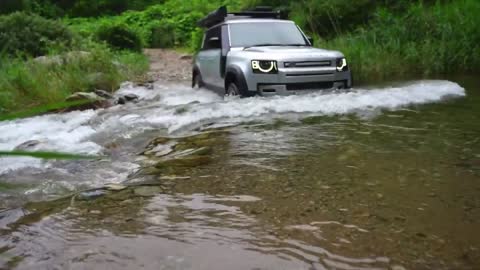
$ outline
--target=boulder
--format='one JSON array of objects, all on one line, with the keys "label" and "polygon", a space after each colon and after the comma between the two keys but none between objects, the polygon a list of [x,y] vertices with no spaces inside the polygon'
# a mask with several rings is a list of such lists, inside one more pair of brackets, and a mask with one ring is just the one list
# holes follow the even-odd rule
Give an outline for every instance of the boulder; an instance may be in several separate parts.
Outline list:
[{"label": "boulder", "polygon": [[67,62],[71,61],[75,61],[79,59],[83,59],[88,57],[92,54],[91,53],[84,51],[72,51],[61,55],[45,56],[41,56],[34,58],[34,61],[41,64],[48,65],[61,65]]},{"label": "boulder", "polygon": [[134,94],[126,94],[121,96],[116,100],[115,104],[125,104],[129,102],[133,102],[138,101],[139,98],[140,97]]},{"label": "boulder", "polygon": [[138,100],[139,98],[139,96],[134,94],[130,94],[132,93],[128,94],[127,94],[123,96],[127,101],[131,101]]},{"label": "boulder", "polygon": [[63,64],[63,60],[61,56],[57,55],[53,56],[41,56],[34,58],[34,61],[40,64],[47,65],[61,65]]}]

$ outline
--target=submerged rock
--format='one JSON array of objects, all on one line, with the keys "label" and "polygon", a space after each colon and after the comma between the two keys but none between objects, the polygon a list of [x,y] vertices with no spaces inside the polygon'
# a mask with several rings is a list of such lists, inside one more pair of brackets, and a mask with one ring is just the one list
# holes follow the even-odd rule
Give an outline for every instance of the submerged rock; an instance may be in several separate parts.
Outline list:
[{"label": "submerged rock", "polygon": [[163,191],[162,188],[161,188],[157,186],[141,186],[134,189],[134,194],[138,196],[145,197],[152,197],[162,192]]},{"label": "submerged rock", "polygon": [[22,151],[31,150],[37,146],[42,142],[38,140],[29,140],[15,147],[14,150],[18,151]]},{"label": "submerged rock", "polygon": [[102,196],[106,194],[107,193],[103,190],[102,190],[98,189],[100,190],[87,191],[83,192],[78,195],[78,199],[83,200],[92,200]]},{"label": "submerged rock", "polygon": [[117,99],[115,103],[118,104],[125,104],[129,102],[133,102],[138,101],[139,98],[140,97],[134,94],[126,94],[122,96],[121,96]]},{"label": "submerged rock", "polygon": [[105,188],[108,190],[114,191],[118,191],[123,190],[127,188],[126,186],[119,184],[112,183],[110,184],[105,185]]}]

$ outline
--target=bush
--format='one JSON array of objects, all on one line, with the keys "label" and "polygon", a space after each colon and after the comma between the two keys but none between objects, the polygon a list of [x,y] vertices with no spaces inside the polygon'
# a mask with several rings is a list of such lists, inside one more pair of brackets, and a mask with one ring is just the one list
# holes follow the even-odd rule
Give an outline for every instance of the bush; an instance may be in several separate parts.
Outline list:
[{"label": "bush", "polygon": [[141,37],[134,31],[129,28],[125,25],[122,24],[110,25],[107,24],[100,27],[96,34],[96,38],[101,41],[105,42],[114,49],[121,50],[130,50],[139,52],[143,49]]},{"label": "bush", "polygon": [[382,8],[377,10],[369,26],[365,28],[359,28],[356,32],[338,37],[329,41],[317,42],[321,46],[342,51],[350,60],[352,69],[355,74],[356,81],[364,81],[389,79],[393,77],[415,77],[429,76],[433,74],[449,74],[474,72],[480,70],[480,54],[476,53],[480,50],[480,33],[477,28],[480,23],[480,3],[476,0],[460,0],[447,3],[439,3],[428,7],[421,3],[412,4],[401,14]]},{"label": "bush", "polygon": [[165,24],[161,25],[160,25],[152,27],[151,34],[150,47],[153,48],[170,48],[174,46],[175,44],[175,37],[174,28],[169,25]]},{"label": "bush", "polygon": [[67,27],[58,21],[51,20],[43,18],[37,15],[29,14],[21,12],[17,12],[6,16],[0,16],[0,51],[12,55],[21,54],[34,57],[47,54],[50,47],[68,46],[72,43],[73,35]]}]

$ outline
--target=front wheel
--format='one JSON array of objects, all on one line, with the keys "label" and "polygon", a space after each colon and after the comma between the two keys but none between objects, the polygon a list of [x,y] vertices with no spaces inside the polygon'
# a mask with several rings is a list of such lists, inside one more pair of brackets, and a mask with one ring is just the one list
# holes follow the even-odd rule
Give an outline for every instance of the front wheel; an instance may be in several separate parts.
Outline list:
[{"label": "front wheel", "polygon": [[240,91],[238,87],[234,82],[230,82],[227,87],[226,92],[226,96],[241,96],[241,95]]}]

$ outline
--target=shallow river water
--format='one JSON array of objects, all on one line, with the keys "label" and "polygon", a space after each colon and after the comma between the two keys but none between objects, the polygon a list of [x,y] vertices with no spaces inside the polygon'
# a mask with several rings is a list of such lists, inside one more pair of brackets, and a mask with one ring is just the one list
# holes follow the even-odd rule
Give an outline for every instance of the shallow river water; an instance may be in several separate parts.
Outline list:
[{"label": "shallow river water", "polygon": [[47,150],[99,156],[93,160],[47,161],[29,158],[0,158],[0,269],[350,269],[478,269],[480,262],[480,86],[478,79],[466,77],[447,81],[415,81],[354,90],[348,93],[329,93],[270,98],[224,99],[208,91],[191,89],[184,85],[157,84],[153,90],[125,84],[118,94],[133,92],[141,96],[140,102],[101,110],[41,116],[0,123],[0,150],[10,150],[27,141],[38,141],[29,150]]}]

